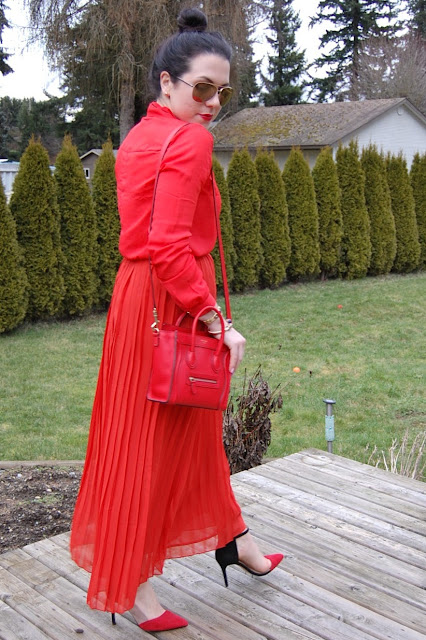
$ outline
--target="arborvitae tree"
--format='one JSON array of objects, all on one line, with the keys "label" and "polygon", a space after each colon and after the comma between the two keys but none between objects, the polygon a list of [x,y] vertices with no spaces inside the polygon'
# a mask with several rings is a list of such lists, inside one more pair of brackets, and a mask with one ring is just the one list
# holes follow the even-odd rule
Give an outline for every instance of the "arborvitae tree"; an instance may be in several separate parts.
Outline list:
[{"label": "arborvitae tree", "polygon": [[396,236],[394,220],[384,158],[379,152],[375,145],[370,145],[362,150],[361,163],[365,177],[365,199],[370,225],[371,256],[369,270],[369,274],[376,275],[390,273],[396,254]]},{"label": "arborvitae tree", "polygon": [[301,25],[301,20],[292,7],[293,0],[273,0],[270,9],[270,18],[269,29],[273,35],[266,38],[274,54],[268,55],[268,77],[261,76],[267,91],[263,96],[265,106],[271,106],[296,104],[301,101],[303,89],[301,81],[301,77],[306,67],[304,51],[298,51],[295,34]]},{"label": "arborvitae tree", "polygon": [[64,287],[62,273],[62,257],[60,237],[59,215],[54,180],[50,171],[48,153],[41,143],[33,137],[21,158],[19,170],[14,181],[13,192],[10,203],[10,208],[16,223],[18,242],[23,251],[25,268],[29,286],[29,302],[26,316],[32,320],[46,318],[57,313],[64,294]]},{"label": "arborvitae tree", "polygon": [[56,182],[61,224],[61,232],[62,246],[65,260],[64,269],[65,294],[61,310],[63,314],[68,315],[80,314],[91,309],[96,299],[97,283],[96,272],[97,264],[96,229],[94,209],[89,189],[82,165],[76,148],[73,144],[70,135],[65,135],[62,148],[57,157],[54,175]]},{"label": "arborvitae tree", "polygon": [[238,258],[234,268],[233,290],[242,291],[247,288],[256,286],[258,282],[260,269],[262,260],[260,222],[260,204],[258,192],[258,180],[255,166],[247,149],[240,151],[235,151],[230,162],[227,176],[234,236],[234,247]]},{"label": "arborvitae tree", "polygon": [[419,268],[426,268],[426,153],[422,155],[416,152],[411,167],[410,176],[414,199],[419,242],[420,242],[421,252],[419,262]]},{"label": "arborvitae tree", "polygon": [[371,256],[371,248],[368,213],[366,208],[364,187],[365,179],[359,158],[357,142],[351,141],[348,147],[339,146],[336,157],[338,176],[342,199],[341,203],[343,223],[342,249],[340,270],[342,275],[350,279],[363,277],[367,275]]},{"label": "arborvitae tree", "polygon": [[16,225],[7,205],[3,184],[0,178],[0,333],[11,330],[19,324],[25,317],[28,301],[28,283],[23,264],[23,256],[17,241]]},{"label": "arborvitae tree", "polygon": [[[219,190],[221,198],[220,221],[220,226],[225,258],[226,273],[229,287],[232,286],[234,275],[234,267],[237,258],[234,246],[233,228],[232,221],[230,200],[228,187],[223,168],[215,156],[213,159],[213,169],[217,186]],[[217,243],[212,253],[215,263],[216,279],[218,286],[222,286],[223,282],[218,245]]]},{"label": "arborvitae tree", "polygon": [[313,181],[309,166],[300,148],[293,148],[284,167],[283,173],[288,209],[288,217],[291,245],[291,254],[288,269],[288,277],[292,279],[319,274],[320,256],[318,214]]},{"label": "arborvitae tree", "polygon": [[398,273],[408,273],[414,270],[419,265],[420,247],[415,211],[415,202],[405,159],[401,153],[397,156],[388,154],[386,158],[387,174],[395,223],[397,247],[393,270]]},{"label": "arborvitae tree", "polygon": [[312,172],[316,197],[319,223],[320,269],[323,277],[334,276],[338,274],[340,262],[341,243],[343,231],[343,223],[341,209],[341,198],[336,165],[334,161],[331,148],[326,146],[319,154]]},{"label": "arborvitae tree", "polygon": [[281,178],[281,172],[272,152],[258,152],[255,160],[255,164],[258,176],[260,204],[261,238],[263,253],[263,264],[260,271],[260,284],[265,287],[271,287],[279,285],[285,278],[287,269],[290,259],[291,248],[288,221],[288,209],[286,200],[284,184]]},{"label": "arborvitae tree", "polygon": [[[326,69],[326,75],[321,78],[316,78],[312,83],[312,87],[318,90],[317,100],[321,102],[330,97],[341,99],[347,96],[353,100],[357,98],[352,90],[357,80],[358,70],[357,66],[360,49],[365,39],[371,36],[388,35],[395,33],[399,26],[395,21],[400,9],[396,0],[320,0],[317,9],[317,14],[311,19],[310,26],[324,23],[324,34],[320,38],[320,49],[326,48],[328,52],[323,54],[314,62],[317,67]],[[333,45],[330,51],[329,44]]]},{"label": "arborvitae tree", "polygon": [[121,260],[121,256],[118,249],[120,225],[117,203],[117,193],[115,173],[115,160],[111,139],[103,145],[101,154],[96,164],[92,180],[92,195],[95,213],[97,232],[97,247],[98,257],[97,268],[99,288],[97,297],[100,305],[104,307],[109,305],[116,275]]}]

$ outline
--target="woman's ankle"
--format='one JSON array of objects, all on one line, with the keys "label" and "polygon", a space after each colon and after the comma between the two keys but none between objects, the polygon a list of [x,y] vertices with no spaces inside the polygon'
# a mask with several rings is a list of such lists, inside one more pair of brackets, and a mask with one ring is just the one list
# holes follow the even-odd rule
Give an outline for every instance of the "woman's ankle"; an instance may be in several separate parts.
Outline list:
[{"label": "woman's ankle", "polygon": [[165,610],[159,602],[154,590],[148,581],[138,587],[134,605],[130,612],[138,624],[161,616]]}]

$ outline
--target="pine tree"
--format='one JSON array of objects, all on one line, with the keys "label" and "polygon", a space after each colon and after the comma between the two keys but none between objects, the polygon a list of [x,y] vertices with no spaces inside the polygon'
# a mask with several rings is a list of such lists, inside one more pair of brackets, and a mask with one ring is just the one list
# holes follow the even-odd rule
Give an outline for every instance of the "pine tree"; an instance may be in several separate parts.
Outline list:
[{"label": "pine tree", "polygon": [[402,154],[397,156],[388,154],[386,158],[387,176],[391,196],[392,208],[395,222],[397,247],[393,270],[398,273],[409,273],[418,267],[420,256],[420,246],[415,211],[415,204],[406,162]]},{"label": "pine tree", "polygon": [[339,184],[342,196],[341,204],[343,223],[341,274],[350,279],[363,277],[367,275],[371,256],[371,247],[368,215],[365,200],[365,194],[364,190],[365,180],[358,153],[358,146],[355,141],[351,141],[348,147],[339,146],[336,157]]},{"label": "pine tree", "polygon": [[369,217],[370,227],[371,255],[369,274],[376,275],[390,273],[396,254],[396,234],[393,214],[384,158],[378,151],[376,145],[370,145],[362,150],[361,163],[365,177],[365,195],[366,205]]},{"label": "pine tree", "polygon": [[316,197],[319,223],[320,269],[323,277],[334,276],[338,274],[340,261],[340,256],[343,225],[341,209],[341,198],[336,165],[334,161],[331,148],[326,147],[319,154],[312,172]]},{"label": "pine tree", "polygon": [[0,178],[0,333],[11,330],[21,323],[25,316],[28,302],[28,283],[23,264],[23,257],[17,241],[16,225],[7,205],[3,184]]},{"label": "pine tree", "polygon": [[[232,220],[229,192],[227,183],[223,169],[216,157],[213,157],[213,169],[216,183],[220,193],[221,198],[220,221],[220,225],[225,258],[226,273],[229,287],[232,286],[234,275],[234,267],[237,258],[235,253],[234,244]],[[223,282],[218,244],[217,243],[212,253],[215,264],[216,279],[218,286],[222,286]]]},{"label": "pine tree", "polygon": [[419,242],[421,247],[421,252],[419,262],[419,266],[424,269],[426,266],[426,153],[422,155],[416,152],[411,166],[410,177],[415,204],[415,208]]},{"label": "pine tree", "polygon": [[[10,55],[4,51],[3,47],[0,47],[0,73],[4,76],[14,71],[10,66],[7,61]],[[3,41],[2,37],[2,33],[4,29],[10,26],[8,21],[5,15],[5,4],[4,0],[0,0],[0,46]]]},{"label": "pine tree", "polygon": [[110,301],[117,271],[122,258],[118,249],[120,229],[120,223],[117,204],[117,194],[115,172],[115,159],[111,139],[103,145],[101,154],[96,164],[92,180],[92,195],[95,214],[97,233],[97,251],[98,255],[97,268],[99,287],[97,296],[99,304],[103,307],[107,307]]},{"label": "pine tree", "polygon": [[230,199],[234,238],[234,247],[238,258],[234,268],[233,290],[242,291],[247,288],[257,286],[262,259],[261,246],[260,219],[260,205],[258,191],[258,180],[255,166],[247,149],[240,151],[235,151],[231,159],[228,170],[227,179]]},{"label": "pine tree", "polygon": [[295,34],[302,24],[299,15],[295,13],[292,4],[293,0],[272,0],[272,5],[270,9],[270,22],[269,29],[273,35],[266,38],[274,54],[268,56],[268,77],[261,76],[267,92],[263,96],[265,106],[287,105],[301,103],[303,89],[301,79],[306,66],[305,53],[297,50]]},{"label": "pine tree", "polygon": [[412,17],[411,22],[414,28],[416,33],[422,38],[426,38],[426,0],[408,0],[408,10]]},{"label": "pine tree", "polygon": [[91,309],[96,299],[97,284],[96,275],[97,256],[95,215],[90,192],[81,162],[76,148],[73,144],[70,136],[66,135],[60,152],[57,157],[54,175],[56,182],[61,224],[61,238],[65,262],[64,269],[65,294],[61,311],[66,315],[81,314]]},{"label": "pine tree", "polygon": [[20,168],[15,178],[13,192],[10,203],[10,208],[16,224],[18,242],[23,251],[25,268],[29,287],[29,298],[27,317],[32,320],[47,318],[57,313],[64,294],[64,287],[62,273],[62,257],[60,237],[59,215],[54,180],[50,171],[48,153],[41,143],[32,138],[20,161]]},{"label": "pine tree", "polygon": [[[400,10],[397,0],[321,0],[318,4],[317,14],[311,19],[310,26],[317,24],[325,23],[325,32],[320,39],[320,48],[327,48],[329,52],[324,54],[315,60],[316,67],[320,69],[325,67],[326,71],[325,77],[314,79],[311,85],[313,90],[317,90],[317,101],[322,102],[329,98],[342,99],[348,96],[352,100],[357,98],[352,89],[356,83],[358,71],[357,62],[361,47],[364,40],[371,36],[388,35],[394,34],[399,27],[395,20]],[[333,47],[329,49],[331,43]]]},{"label": "pine tree", "polygon": [[263,262],[260,272],[260,284],[264,287],[271,287],[276,286],[283,282],[290,259],[291,248],[288,221],[288,212],[284,184],[281,178],[281,172],[273,154],[261,151],[256,155],[255,164],[258,177],[260,204],[261,236],[261,244],[263,252]]},{"label": "pine tree", "polygon": [[318,214],[313,181],[309,166],[300,148],[293,148],[284,167],[283,176],[288,208],[288,217],[291,245],[291,254],[288,269],[288,277],[295,280],[301,277],[317,275],[319,271],[320,256],[319,239]]}]

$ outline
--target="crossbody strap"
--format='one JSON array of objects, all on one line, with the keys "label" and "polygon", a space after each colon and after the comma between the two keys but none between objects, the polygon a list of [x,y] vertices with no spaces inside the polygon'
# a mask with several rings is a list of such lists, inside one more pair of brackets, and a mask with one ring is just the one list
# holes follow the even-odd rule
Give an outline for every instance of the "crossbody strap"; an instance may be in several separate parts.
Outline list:
[{"label": "crossbody strap", "polygon": [[[226,271],[223,245],[216,199],[213,175],[213,169],[211,172],[211,181],[213,193],[213,198],[220,258],[227,320],[231,321],[231,313],[229,293]],[[161,165],[167,150],[171,142],[177,133],[190,123],[186,123],[173,130],[166,139],[161,149],[155,180],[150,219],[149,228],[149,233],[151,232],[154,212],[157,188]],[[154,321],[151,326],[154,332],[158,332],[159,328],[159,324],[154,285],[151,257],[148,257],[149,262],[151,287],[153,303],[153,313]]]}]

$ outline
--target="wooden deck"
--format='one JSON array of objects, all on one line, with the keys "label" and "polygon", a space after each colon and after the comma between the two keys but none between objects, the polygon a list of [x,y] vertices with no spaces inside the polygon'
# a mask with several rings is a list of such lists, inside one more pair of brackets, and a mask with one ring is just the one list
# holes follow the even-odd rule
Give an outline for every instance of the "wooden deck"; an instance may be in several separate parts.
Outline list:
[{"label": "wooden deck", "polygon": [[[229,590],[224,587],[220,570],[211,554],[167,562],[164,575],[154,579],[156,589],[163,604],[187,617],[191,624],[185,629],[155,634],[162,640],[300,640],[304,638],[334,640],[426,640],[426,485],[321,451],[307,450],[233,476],[233,485],[247,522],[265,553],[283,550],[287,556],[279,568],[264,578],[253,578],[238,568],[228,568]],[[88,640],[128,640],[153,637],[135,626],[130,617],[117,616],[117,626],[112,628],[108,614],[90,610],[84,601],[89,576],[70,562],[67,533],[0,555],[0,640],[68,640],[82,637]]]}]

